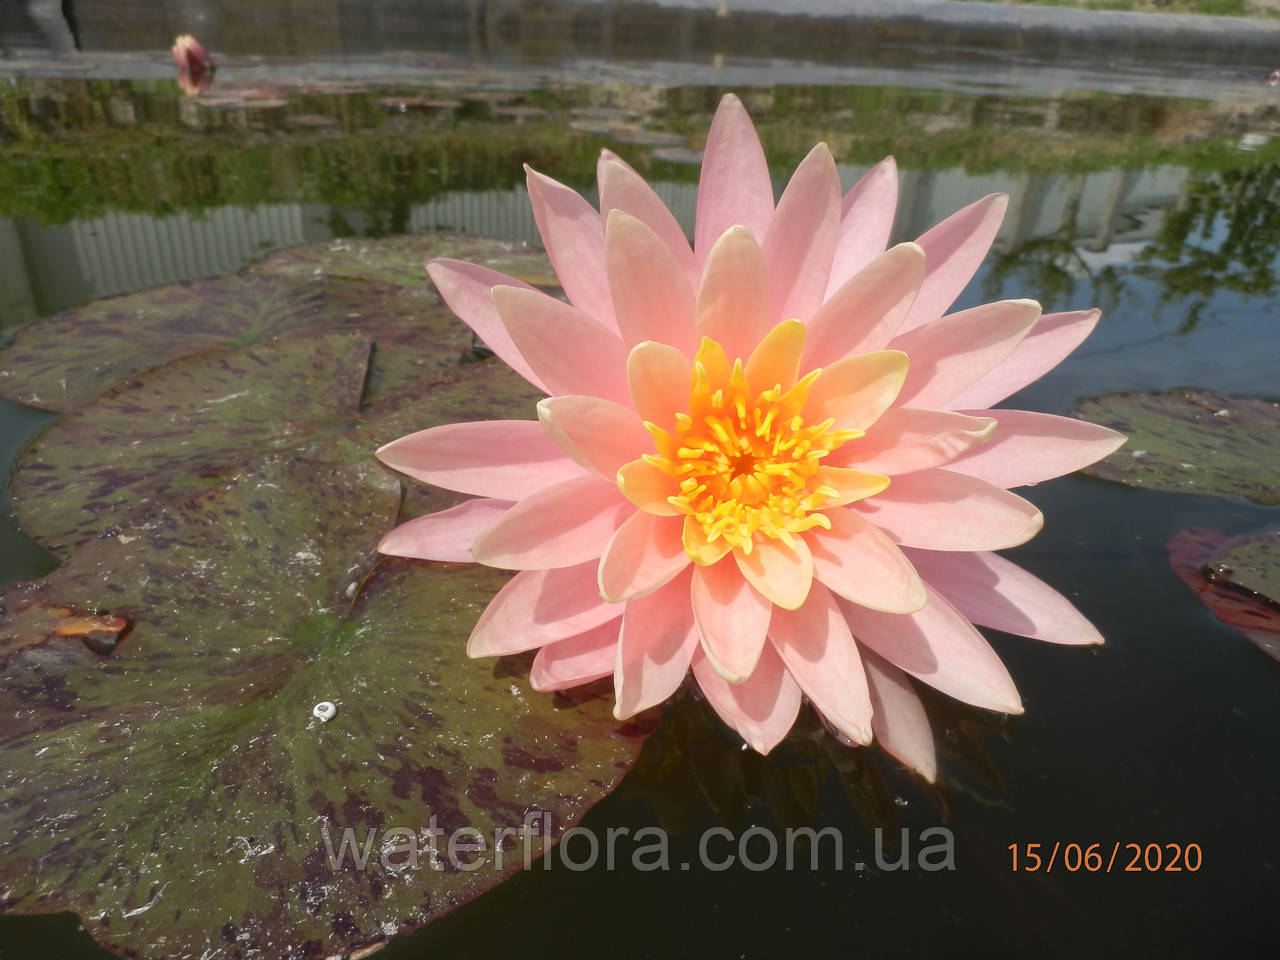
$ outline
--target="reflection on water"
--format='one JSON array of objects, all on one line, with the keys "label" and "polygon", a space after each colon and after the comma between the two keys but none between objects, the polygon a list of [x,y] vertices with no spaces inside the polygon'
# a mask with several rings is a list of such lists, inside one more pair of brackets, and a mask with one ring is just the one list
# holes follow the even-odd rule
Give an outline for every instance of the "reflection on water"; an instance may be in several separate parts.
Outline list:
[{"label": "reflection on water", "polygon": [[[744,753],[696,704],[672,712],[627,785],[590,813],[589,828],[667,823],[689,848],[709,823],[834,826],[864,848],[870,826],[929,827],[955,817],[958,871],[944,875],[634,873],[524,874],[386,951],[387,958],[530,950],[527,932],[572,910],[574,943],[617,944],[618,956],[753,956],[821,947],[845,955],[929,955],[951,947],[962,956],[999,942],[1035,955],[1089,956],[1138,937],[1156,953],[1191,956],[1272,933],[1254,890],[1270,888],[1274,865],[1259,865],[1257,835],[1274,814],[1275,664],[1242,643],[1228,643],[1164,563],[1169,533],[1194,524],[1236,531],[1275,522],[1262,508],[1146,493],[1070,478],[1028,492],[1050,521],[1015,558],[1065,591],[1109,637],[1104,649],[1066,651],[1000,635],[992,638],[1028,703],[1011,749],[1009,726],[941,699],[928,705],[944,764],[943,788],[931,792],[893,766],[802,731],[771,759]],[[644,173],[689,228],[700,138],[720,93],[715,88],[589,86],[482,90],[461,84],[300,83],[217,90],[213,97],[181,101],[172,82],[29,80],[0,91],[0,308],[6,333],[32,318],[107,293],[237,269],[269,249],[340,235],[452,230],[536,242],[522,183],[521,162],[588,189],[601,146],[615,150]],[[1084,393],[1193,384],[1231,394],[1274,395],[1280,207],[1276,115],[1249,105],[1077,94],[1042,99],[885,88],[767,87],[743,93],[778,171],[790,170],[816,138],[831,143],[846,185],[888,152],[903,170],[897,238],[908,239],[963,204],[998,189],[1013,202],[991,259],[957,306],[1008,297],[1035,296],[1050,310],[1103,305],[1100,329],[1067,363],[1016,397],[1015,405],[1059,413]],[[1010,876],[1006,845],[1057,842],[1197,842],[1239,886],[1207,885],[1198,878]],[[8,406],[0,411],[0,452],[12,453],[42,418]],[[59,922],[5,918],[36,954]],[[3,555],[33,576],[48,558],[13,553],[4,539]],[[698,921],[666,923],[672,904]],[[565,944],[550,937],[543,953],[564,956]]]}]

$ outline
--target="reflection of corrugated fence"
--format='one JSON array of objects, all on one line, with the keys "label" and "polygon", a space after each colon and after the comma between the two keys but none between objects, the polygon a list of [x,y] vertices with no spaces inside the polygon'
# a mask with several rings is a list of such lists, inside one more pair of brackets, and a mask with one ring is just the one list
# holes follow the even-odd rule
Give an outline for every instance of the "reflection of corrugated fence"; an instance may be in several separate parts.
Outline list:
[{"label": "reflection of corrugated fence", "polygon": [[[56,227],[21,226],[29,256],[71,246],[75,262],[57,265],[57,284],[50,284],[51,266],[31,264],[30,274],[44,277],[38,301],[45,311],[61,309],[85,299],[173,281],[230,273],[259,258],[267,250],[330,237],[326,208],[277,205],[250,209],[226,207],[201,215],[181,214],[164,218],[122,213]],[[914,237],[966,203],[994,190],[1008,190],[1013,196],[998,246],[1007,249],[1066,229],[1079,245],[1100,252],[1114,240],[1143,241],[1151,238],[1160,218],[1149,214],[1174,202],[1187,178],[1186,170],[1170,167],[1138,172],[1111,171],[1077,177],[1062,175],[1026,176],[1011,184],[1007,175],[971,175],[958,170],[934,172],[903,171],[896,237]],[[411,209],[407,228],[414,233],[446,231],[489,236],[537,245],[539,240],[524,188],[446,194]],[[696,186],[691,183],[654,183],[654,187],[687,231],[691,233],[696,206]],[[841,167],[842,180],[849,186],[863,169]]]},{"label": "reflection of corrugated fence", "polygon": [[251,208],[223,207],[202,215],[180,214],[162,219],[140,214],[113,213],[95,220],[73,222],[70,227],[81,269],[98,297],[180,280],[234,272],[261,256],[264,250],[304,243],[302,206],[291,204]]}]

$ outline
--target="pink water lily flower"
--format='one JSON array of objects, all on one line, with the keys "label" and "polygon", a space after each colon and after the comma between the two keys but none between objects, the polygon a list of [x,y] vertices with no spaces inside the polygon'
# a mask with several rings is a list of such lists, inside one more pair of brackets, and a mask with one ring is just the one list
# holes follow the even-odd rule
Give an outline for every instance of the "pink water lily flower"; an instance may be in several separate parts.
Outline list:
[{"label": "pink water lily flower", "polygon": [[731,94],[722,100],[705,143],[693,246],[659,197],[633,169],[606,150],[598,164],[600,212],[568,188],[530,169],[528,186],[536,222],[569,303],[478,265],[439,259],[426,266],[446,302],[510,366],[547,394],[531,420],[460,422],[411,434],[380,449],[382,462],[416,479],[475,496],[456,507],[404,523],[379,548],[395,556],[482,564],[519,571],[488,605],[471,634],[467,652],[480,658],[536,649],[531,683],[546,692],[613,676],[619,719],[665,701],[691,672],[711,705],[753,748],[765,754],[787,734],[805,695],[835,730],[860,745],[873,740],[930,779],[936,770],[931,732],[908,675],[972,705],[1015,714],[1023,709],[1010,675],[973,623],[1061,644],[1099,644],[1098,631],[1055,590],[991,551],[1024,543],[1042,527],[1041,511],[1008,489],[1075,471],[1115,450],[1121,435],[1074,419],[990,407],[1058,364],[1097,324],[1096,309],[1045,316],[1033,300],[1010,300],[947,313],[984,258],[1008,203],[998,194],[972,203],[914,241],[886,249],[897,199],[897,172],[890,157],[843,195],[832,154],[819,143],[800,164],[776,205],[761,144],[741,102]]}]

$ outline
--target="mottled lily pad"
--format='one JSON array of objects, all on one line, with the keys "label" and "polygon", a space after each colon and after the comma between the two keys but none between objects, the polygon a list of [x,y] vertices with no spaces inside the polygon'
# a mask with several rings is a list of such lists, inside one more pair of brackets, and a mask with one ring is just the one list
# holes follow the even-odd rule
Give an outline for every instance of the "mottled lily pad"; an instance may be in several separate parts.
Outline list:
[{"label": "mottled lily pad", "polygon": [[1280,605],[1280,531],[1271,531],[1262,535],[1238,538],[1223,548],[1210,565],[1216,577],[1231,582],[1243,589]]},{"label": "mottled lily pad", "polygon": [[1118,430],[1130,438],[1125,447],[1084,471],[1100,478],[1147,489],[1203,494],[1270,504],[1280,503],[1280,404],[1254,399],[1234,398],[1202,390],[1182,389],[1160,394],[1129,392],[1107,394],[1083,399],[1072,412],[1076,417]]},{"label": "mottled lily pad", "polygon": [[118,383],[171,359],[217,349],[250,345],[283,336],[303,337],[340,333],[367,337],[376,344],[367,406],[378,394],[447,377],[471,346],[471,334],[440,301],[422,268],[425,258],[459,257],[482,263],[544,286],[556,283],[545,256],[514,244],[480,238],[399,237],[385,240],[346,240],[314,244],[278,252],[239,275],[170,285],[99,300],[22,329],[13,345],[0,353],[0,393],[20,402],[57,411],[76,410]]},{"label": "mottled lily pad", "polygon": [[[1275,659],[1280,660],[1280,607],[1275,594],[1264,594],[1251,588],[1248,584],[1262,585],[1272,583],[1280,563],[1280,530],[1261,537],[1235,537],[1207,528],[1191,528],[1174,534],[1166,544],[1173,570],[1219,620],[1237,630]],[[1258,564],[1262,579],[1247,575],[1242,583],[1231,579],[1239,575],[1241,567],[1229,567],[1223,558],[1243,557],[1250,564]]]},{"label": "mottled lily pad", "polygon": [[[0,673],[1,742],[7,789],[0,810],[0,907],[11,912],[75,911],[98,940],[127,956],[237,958],[324,956],[359,948],[428,921],[483,891],[523,864],[522,844],[510,836],[500,868],[492,844],[497,828],[519,828],[529,813],[548,811],[554,837],[613,787],[637,754],[643,729],[614,722],[608,697],[587,695],[575,703],[531,692],[521,670],[466,659],[464,637],[503,577],[479,567],[449,568],[376,559],[374,546],[400,509],[400,484],[372,463],[342,466],[271,457],[216,489],[136,515],[109,535],[87,543],[50,577],[10,588],[2,597],[8,656]],[[131,627],[104,655],[49,632],[65,611],[123,618]],[[487,849],[430,856],[428,828],[474,828]],[[360,849],[373,837],[364,869],[356,867],[354,849],[335,867],[345,830]]]}]

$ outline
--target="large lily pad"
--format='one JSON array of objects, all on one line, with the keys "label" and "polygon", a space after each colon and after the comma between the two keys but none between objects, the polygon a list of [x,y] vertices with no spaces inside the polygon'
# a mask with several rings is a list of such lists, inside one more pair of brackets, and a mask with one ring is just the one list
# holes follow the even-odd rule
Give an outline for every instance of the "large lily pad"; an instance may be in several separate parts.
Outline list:
[{"label": "large lily pad", "polygon": [[[1280,530],[1260,537],[1234,537],[1208,528],[1191,528],[1175,533],[1166,544],[1173,570],[1219,620],[1242,633],[1256,645],[1275,659],[1280,660],[1280,597],[1275,593],[1262,593],[1253,587],[1270,588],[1280,567]],[[1228,559],[1236,562],[1237,566],[1229,566]]]},{"label": "large lily pad", "polygon": [[113,386],[145,370],[181,356],[259,343],[280,336],[312,336],[339,333],[368,337],[377,344],[366,406],[382,391],[393,391],[451,376],[460,356],[471,347],[470,333],[439,300],[423,271],[423,260],[433,257],[466,256],[542,284],[555,283],[545,256],[513,244],[479,238],[400,237],[387,240],[348,240],[308,245],[275,254],[239,275],[170,285],[96,301],[24,328],[12,346],[0,353],[0,393],[23,403],[59,411],[76,410]]},{"label": "large lily pad", "polygon": [[[0,908],[20,912],[76,911],[95,938],[127,955],[218,958],[319,956],[357,948],[423,923],[491,886],[524,861],[518,844],[497,867],[492,841],[498,827],[519,827],[528,812],[548,811],[557,834],[612,788],[637,754],[641,730],[614,722],[607,696],[573,703],[531,692],[522,673],[465,658],[464,636],[502,578],[490,570],[378,561],[373,546],[398,513],[398,482],[370,463],[341,466],[272,457],[218,488],[142,513],[88,544],[45,580],[16,586],[3,595],[7,658],[0,676],[1,745],[6,767],[6,794],[0,806]],[[49,628],[71,610],[124,619],[131,627],[108,654]],[[486,852],[431,860],[425,834],[433,818],[444,834],[469,826],[488,839]],[[361,870],[351,856],[334,868],[325,837],[337,851],[347,828],[360,846],[373,835],[372,856]],[[327,700],[337,706],[333,718],[321,723],[312,707]],[[416,867],[403,845],[411,835],[422,844]]]},{"label": "large lily pad", "polygon": [[414,385],[383,393],[370,409],[360,412],[371,345],[367,339],[336,334],[326,336],[283,339],[247,347],[182,357],[135,376],[52,424],[27,448],[14,473],[11,495],[21,524],[28,534],[51,550],[63,553],[115,524],[135,505],[215,486],[227,472],[269,453],[288,453],[340,462],[361,461],[380,445],[417,429],[478,416],[529,417],[539,393],[498,362],[460,367],[455,363]]},{"label": "large lily pad", "polygon": [[1107,394],[1083,399],[1073,411],[1073,416],[1118,430],[1130,438],[1125,447],[1084,471],[1097,477],[1147,489],[1212,495],[1267,504],[1280,503],[1280,404],[1262,400],[1230,397],[1202,390],[1182,389],[1160,394],[1129,392]]}]

